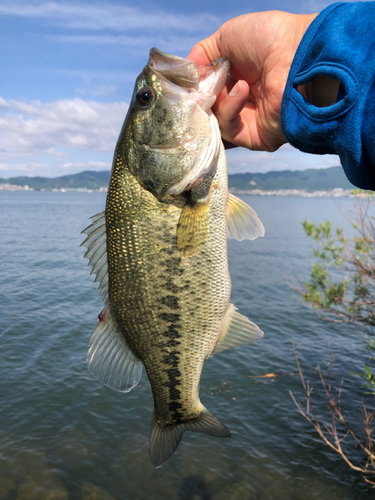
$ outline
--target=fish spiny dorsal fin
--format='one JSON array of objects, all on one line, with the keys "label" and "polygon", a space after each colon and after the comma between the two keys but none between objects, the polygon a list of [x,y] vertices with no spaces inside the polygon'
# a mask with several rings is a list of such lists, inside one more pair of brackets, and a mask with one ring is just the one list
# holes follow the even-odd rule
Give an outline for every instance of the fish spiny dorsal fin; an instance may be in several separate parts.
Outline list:
[{"label": "fish spiny dorsal fin", "polygon": [[92,266],[92,270],[90,274],[95,274],[95,282],[99,281],[99,293],[104,296],[103,301],[106,305],[108,298],[108,269],[107,260],[106,237],[105,212],[102,212],[90,218],[93,220],[92,224],[83,230],[81,234],[85,233],[87,237],[80,246],[85,246],[87,250],[84,257],[89,259],[88,266]]},{"label": "fish spiny dorsal fin", "polygon": [[259,219],[255,211],[244,202],[229,192],[227,200],[227,208],[228,238],[232,238],[240,241],[246,239],[253,240],[260,236],[264,236],[265,232],[262,222]]},{"label": "fish spiny dorsal fin", "polygon": [[128,346],[123,335],[118,330],[107,307],[99,315],[99,321],[89,340],[89,346],[87,356],[88,367],[90,371],[96,379],[105,385],[115,390],[122,392],[128,392],[137,385],[141,377],[142,371],[142,363],[133,353]]},{"label": "fish spiny dorsal fin", "polygon": [[237,312],[234,305],[230,304],[224,324],[225,325],[217,343],[211,355],[224,351],[224,350],[249,344],[263,337],[263,333],[256,324],[252,323],[248,318]]},{"label": "fish spiny dorsal fin", "polygon": [[204,433],[212,436],[228,438],[231,434],[227,427],[223,424],[202,405],[203,409],[200,415],[196,418],[179,424],[163,427],[158,423],[154,413],[151,423],[150,433],[149,448],[150,458],[153,465],[158,468],[174,453],[180,442],[185,431],[190,431]]}]

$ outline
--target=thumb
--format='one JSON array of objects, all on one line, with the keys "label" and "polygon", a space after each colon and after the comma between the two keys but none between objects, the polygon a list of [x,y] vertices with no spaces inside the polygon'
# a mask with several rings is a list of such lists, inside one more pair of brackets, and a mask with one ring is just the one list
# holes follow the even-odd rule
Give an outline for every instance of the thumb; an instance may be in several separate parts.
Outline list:
[{"label": "thumb", "polygon": [[222,57],[217,41],[217,32],[209,37],[199,42],[193,46],[187,58],[188,59],[193,61],[199,66],[204,66],[209,64],[215,59]]}]

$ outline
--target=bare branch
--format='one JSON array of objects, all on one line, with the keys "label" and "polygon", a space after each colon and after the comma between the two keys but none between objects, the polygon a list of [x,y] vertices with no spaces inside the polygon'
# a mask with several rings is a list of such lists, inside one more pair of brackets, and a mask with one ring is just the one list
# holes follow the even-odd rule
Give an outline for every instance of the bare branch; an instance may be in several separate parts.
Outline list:
[{"label": "bare branch", "polygon": [[[314,427],[322,441],[342,457],[345,462],[355,471],[365,474],[375,474],[375,455],[373,452],[373,446],[371,434],[375,427],[371,424],[375,416],[375,410],[369,414],[364,406],[363,408],[364,418],[364,425],[366,436],[366,441],[364,445],[354,431],[350,428],[341,411],[340,404],[343,381],[342,379],[338,393],[338,404],[332,396],[332,388],[330,371],[331,369],[331,356],[329,352],[328,373],[328,384],[319,366],[318,371],[320,379],[328,400],[332,421],[331,428],[323,423],[323,428],[318,419],[311,401],[311,395],[312,389],[305,381],[298,357],[295,345],[293,340],[294,352],[299,373],[307,401],[307,410],[310,409],[313,418],[310,417],[308,410],[304,412],[301,405],[296,399],[291,391],[289,391],[292,399],[301,415]],[[366,467],[361,467],[354,464],[343,450],[341,444],[350,435],[367,456],[367,460]],[[344,426],[346,430],[342,438],[339,437],[337,424]]]}]

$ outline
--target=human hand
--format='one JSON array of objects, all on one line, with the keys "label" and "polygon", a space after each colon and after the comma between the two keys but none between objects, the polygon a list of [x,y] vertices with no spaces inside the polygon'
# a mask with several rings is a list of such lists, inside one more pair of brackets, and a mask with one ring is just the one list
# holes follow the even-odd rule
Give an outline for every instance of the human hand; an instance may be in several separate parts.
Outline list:
[{"label": "human hand", "polygon": [[205,65],[220,57],[227,57],[231,62],[230,75],[224,88],[219,95],[213,108],[219,123],[223,139],[232,144],[254,150],[274,151],[286,142],[281,130],[280,119],[280,112],[282,97],[294,55],[305,32],[316,15],[297,15],[279,11],[272,11],[244,15],[227,21],[214,34],[198,43],[193,47],[188,57],[199,66]]}]

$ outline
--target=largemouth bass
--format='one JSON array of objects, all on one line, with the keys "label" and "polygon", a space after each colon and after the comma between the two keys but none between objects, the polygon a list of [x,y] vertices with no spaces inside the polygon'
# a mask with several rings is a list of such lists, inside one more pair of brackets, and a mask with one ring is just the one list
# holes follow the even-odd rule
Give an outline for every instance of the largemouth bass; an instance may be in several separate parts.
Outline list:
[{"label": "largemouth bass", "polygon": [[157,468],[173,454],[185,431],[196,431],[219,437],[230,437],[230,431],[203,406],[199,398],[199,383],[204,361],[211,355],[229,348],[250,343],[264,335],[257,326],[239,313],[230,302],[231,285],[227,257],[227,237],[253,239],[264,234],[264,229],[255,212],[242,201],[228,193],[226,159],[217,121],[211,108],[226,79],[230,65],[226,59],[220,59],[200,69],[192,62],[151,48],[149,61],[137,79],[129,109],[115,151],[105,211],[93,217],[93,223],[83,231],[88,235],[83,243],[88,249],[86,253],[104,299],[104,308],[89,342],[88,363],[90,371],[102,383],[118,391],[128,392],[139,382],[144,364],[152,389],[154,405],[149,444],[151,461]]}]

